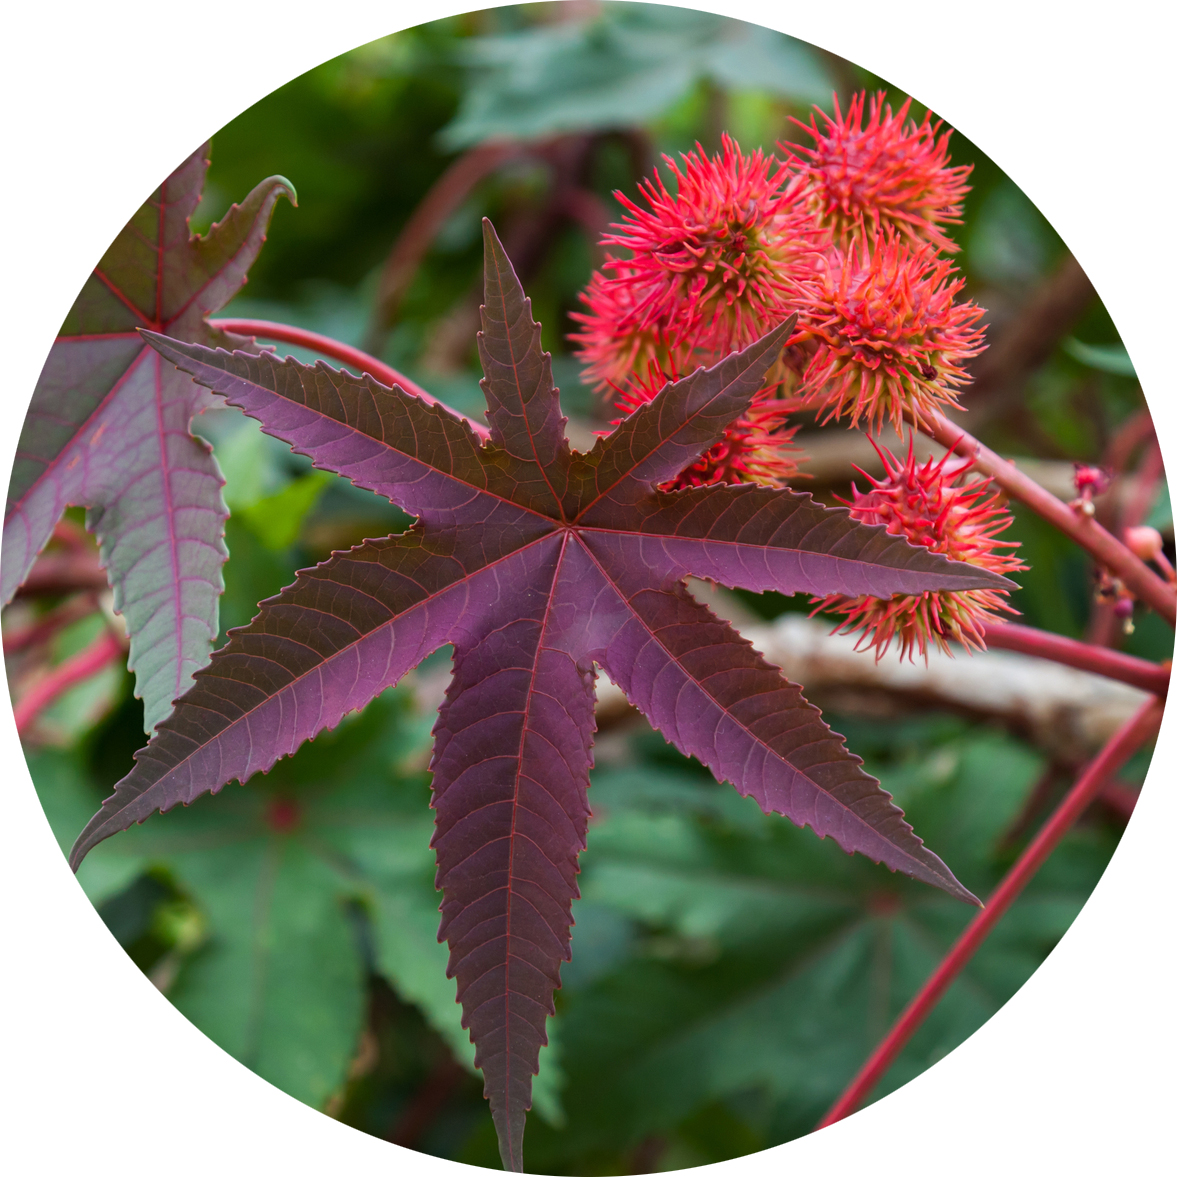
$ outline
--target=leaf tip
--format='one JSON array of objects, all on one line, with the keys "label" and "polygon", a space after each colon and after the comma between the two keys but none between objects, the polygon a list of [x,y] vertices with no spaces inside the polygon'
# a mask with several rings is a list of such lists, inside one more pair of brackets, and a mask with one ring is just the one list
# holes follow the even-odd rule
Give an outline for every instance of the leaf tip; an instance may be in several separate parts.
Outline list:
[{"label": "leaf tip", "polygon": [[274,184],[276,189],[282,189],[293,207],[298,207],[298,199],[296,189],[292,182],[284,176],[280,175],[275,175],[269,179]]}]

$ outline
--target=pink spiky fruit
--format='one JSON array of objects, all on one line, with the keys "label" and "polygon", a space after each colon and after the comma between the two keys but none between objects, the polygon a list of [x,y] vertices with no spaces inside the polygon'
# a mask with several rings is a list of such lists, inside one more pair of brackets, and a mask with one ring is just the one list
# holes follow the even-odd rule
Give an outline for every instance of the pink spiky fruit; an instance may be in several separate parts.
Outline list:
[{"label": "pink spiky fruit", "polygon": [[941,225],[960,223],[970,166],[951,167],[947,148],[951,130],[940,133],[943,124],[927,113],[920,124],[909,118],[910,98],[893,114],[884,90],[870,97],[868,113],[866,91],[854,96],[844,116],[834,95],[834,118],[817,108],[808,125],[796,119],[791,120],[813,138],[813,146],[792,145],[803,158],[797,161],[810,181],[811,206],[844,245],[856,235],[870,240],[883,231],[894,231],[914,241],[926,240],[942,251],[955,252],[959,247],[942,232]]},{"label": "pink spiky fruit", "polygon": [[[1004,575],[1027,567],[1010,549],[1019,545],[999,538],[1013,520],[989,478],[963,481],[973,463],[948,455],[918,464],[911,442],[904,462],[885,448],[875,445],[885,468],[881,480],[864,474],[872,488],[865,493],[852,486],[852,500],[846,503],[854,519],[871,524],[883,524],[891,534],[902,534],[912,543]],[[985,648],[984,627],[1000,619],[1000,613],[1016,614],[1003,590],[934,591],[888,598],[828,596],[816,602],[814,611],[845,617],[833,632],[859,633],[858,649],[875,649],[878,659],[897,641],[901,658],[926,657],[930,645],[951,654],[949,642],[955,640],[968,650]]]},{"label": "pink spiky fruit", "polygon": [[609,256],[581,297],[586,310],[573,316],[583,327],[572,339],[579,344],[587,379],[599,388],[621,390],[633,382],[656,377],[658,370],[688,373],[746,345],[783,321],[792,310],[790,278],[804,275],[813,265],[826,239],[806,205],[803,180],[774,157],[757,150],[748,156],[725,134],[720,154],[709,158],[700,146],[683,156],[682,163],[663,157],[676,185],[672,194],[659,174],[639,185],[645,207],[617,194],[627,213],[601,244],[626,249],[628,256]]},{"label": "pink spiky fruit", "polygon": [[965,282],[929,243],[910,244],[891,235],[877,237],[869,247],[863,242],[830,249],[810,277],[797,281],[795,302],[803,327],[795,338],[812,341],[811,355],[798,390],[824,421],[849,416],[850,427],[865,425],[876,432],[888,419],[902,435],[905,413],[957,405],[958,388],[970,379],[963,364],[983,350],[982,309],[972,302],[955,301]]}]

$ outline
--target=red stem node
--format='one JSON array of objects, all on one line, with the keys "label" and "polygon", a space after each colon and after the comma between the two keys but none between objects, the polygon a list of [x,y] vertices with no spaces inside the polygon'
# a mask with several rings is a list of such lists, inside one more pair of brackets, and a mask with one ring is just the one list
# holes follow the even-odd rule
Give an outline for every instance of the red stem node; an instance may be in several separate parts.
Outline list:
[{"label": "red stem node", "polygon": [[452,410],[437,398],[395,369],[361,350],[318,333],[281,323],[259,320],[231,319],[210,320],[209,326],[229,332],[303,347],[368,373],[381,383],[389,387],[396,385],[430,405],[438,405],[448,412],[465,420],[479,437],[485,439],[490,435],[485,425]]},{"label": "red stem node", "polygon": [[1083,812],[1131,755],[1158,730],[1163,710],[1162,700],[1152,698],[1105,744],[990,897],[989,903],[973,920],[858,1073],[816,1127],[821,1129],[853,1113],[863,1102],[892,1065],[898,1055],[1013,902]]}]

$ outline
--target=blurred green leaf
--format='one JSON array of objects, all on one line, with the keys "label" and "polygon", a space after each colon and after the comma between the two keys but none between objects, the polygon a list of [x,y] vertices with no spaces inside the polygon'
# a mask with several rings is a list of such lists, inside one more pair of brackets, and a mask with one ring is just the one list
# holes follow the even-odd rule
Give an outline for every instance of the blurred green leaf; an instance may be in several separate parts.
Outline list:
[{"label": "blurred green leaf", "polygon": [[169,996],[179,1010],[215,1042],[262,1077],[304,1102],[320,1108],[343,1080],[358,1039],[364,1008],[364,979],[362,963],[344,905],[347,896],[336,874],[300,838],[267,832],[260,822],[243,822],[235,832],[231,821],[220,820],[205,830],[201,848],[168,855],[168,865],[209,921],[210,941],[188,960]]},{"label": "blurred green leaf", "polygon": [[504,35],[470,39],[460,54],[474,74],[454,120],[440,133],[439,143],[452,150],[495,138],[533,139],[552,134],[632,126],[659,116],[703,77],[738,91],[757,90],[806,102],[829,100],[831,81],[809,46],[768,29],[696,11],[641,4],[604,4],[598,17],[582,23],[553,24]]},{"label": "blurred green leaf", "polygon": [[965,235],[965,266],[969,273],[1000,287],[1025,287],[1041,278],[1062,248],[1056,233],[1029,198],[1005,176],[991,190],[984,194],[979,208],[971,207]]},{"label": "blurred green leaf", "polygon": [[[227,1051],[283,1090],[319,1108],[341,1083],[355,1048],[364,1008],[364,958],[349,904],[362,903],[373,913],[374,962],[406,999],[418,1004],[463,1060],[473,1063],[467,1034],[461,1030],[453,980],[445,978],[446,953],[436,940],[439,897],[433,886],[432,825],[425,774],[395,772],[424,735],[411,712],[410,696],[402,690],[388,692],[365,710],[242,788],[230,785],[214,802],[173,810],[106,842],[79,875],[95,903],[111,897],[149,867],[166,870],[207,920],[208,940],[186,960],[169,995],[185,1015]],[[63,850],[71,843],[95,804],[75,754],[43,753],[32,760],[35,782]]]},{"label": "blurred green leaf", "polygon": [[263,546],[272,551],[280,551],[290,546],[298,538],[304,520],[333,479],[331,474],[321,471],[313,471],[295,479],[279,492],[256,501],[241,509],[240,516],[262,542]]},{"label": "blurred green leaf", "polygon": [[[582,904],[615,911],[635,929],[631,951],[583,988],[568,994],[563,1019],[570,1126],[562,1133],[529,1128],[532,1163],[545,1172],[566,1172],[595,1150],[630,1149],[653,1137],[691,1142],[692,1163],[709,1163],[809,1131],[969,920],[971,912],[900,876],[890,876],[782,822],[723,800],[729,793],[689,773],[638,767],[597,771],[592,790],[595,819],[584,864]],[[950,856],[964,883],[985,895],[1000,877],[1009,855],[1000,843],[1044,768],[1041,756],[1010,736],[939,718],[934,723],[856,724],[855,744],[938,852]],[[893,1090],[963,1041],[1023,983],[1074,917],[1111,853],[1107,841],[1083,835],[1073,837],[1009,914],[901,1056],[878,1092]],[[740,1125],[702,1145],[688,1122],[721,1108]]]},{"label": "blurred green leaf", "polygon": [[[75,754],[56,749],[44,749],[29,753],[27,763],[40,801],[63,856],[67,855],[77,834],[86,825],[102,793],[91,784],[84,767]],[[127,888],[143,871],[145,864],[142,858],[116,840],[110,841],[80,866],[76,876],[90,901],[97,906]]]},{"label": "blurred green leaf", "polygon": [[1136,378],[1136,372],[1130,356],[1122,344],[1090,345],[1070,336],[1063,340],[1062,349],[1073,358],[1088,367],[1115,375]]}]

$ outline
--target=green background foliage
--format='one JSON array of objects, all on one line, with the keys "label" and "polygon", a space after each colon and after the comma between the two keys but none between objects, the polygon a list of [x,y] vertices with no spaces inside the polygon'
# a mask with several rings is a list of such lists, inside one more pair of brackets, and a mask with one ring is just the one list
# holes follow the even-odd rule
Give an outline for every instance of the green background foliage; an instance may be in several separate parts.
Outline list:
[{"label": "green background foliage", "polygon": [[[968,921],[971,910],[763,813],[632,721],[602,735],[591,793],[593,813],[573,942],[527,1133],[528,1168],[546,1173],[617,1174],[710,1164],[807,1133]],[[112,933],[185,1015],[226,1050],[281,1089],[362,1129],[450,1159],[498,1168],[497,1150],[437,932],[427,771],[430,716],[405,685],[250,783],[153,819],[97,847],[78,876]],[[885,84],[849,63],[773,32],[686,10],[608,4],[589,22],[558,23],[550,5],[529,5],[447,19],[375,42],[295,79],[217,132],[200,229],[269,173],[287,174],[300,192],[298,210],[281,204],[248,288],[226,314],[287,320],[356,344],[370,336],[379,269],[410,214],[458,152],[491,136],[589,135],[593,146],[586,183],[616,218],[615,188],[636,196],[635,153],[679,152],[730,129],[745,150],[802,135],[788,120],[831,95]],[[1049,763],[1018,734],[969,717],[912,710],[882,720],[851,711],[826,713],[965,885],[984,897],[1032,834]],[[199,422],[227,477],[229,551],[220,640],[304,566],[363,538],[405,527],[405,515],[295,456],[233,410],[214,411]],[[953,1049],[1011,996],[1056,944],[1107,865],[1121,827],[1101,809],[1074,830],[908,1046],[877,1094],[892,1090]],[[516,162],[481,181],[443,226],[403,298],[382,356],[463,411],[480,407],[472,337],[439,360],[438,333],[476,293],[483,214],[510,228],[542,210],[549,178],[539,163]],[[1107,312],[1097,304],[1030,382],[1016,412],[986,419],[983,439],[1011,455],[1097,461],[1112,429],[1143,402]],[[141,709],[124,674],[112,672],[64,697],[45,718],[46,741],[29,752],[34,781],[64,850],[142,745]],[[1063,255],[1063,245],[1019,189],[958,132],[952,161],[974,165],[958,264],[998,330]],[[569,410],[600,429],[611,415],[580,386],[568,335],[596,242],[575,222],[556,223],[525,276]],[[1090,566],[1069,540],[1019,512],[1013,533],[1031,567],[1013,601],[1028,623],[1079,637],[1089,619]],[[1127,648],[1149,658],[1169,657],[1164,630],[1143,617]],[[57,660],[90,641],[93,617],[58,636]],[[771,595],[745,600],[765,618],[808,604]],[[1165,495],[1153,521],[1172,527]]]}]

